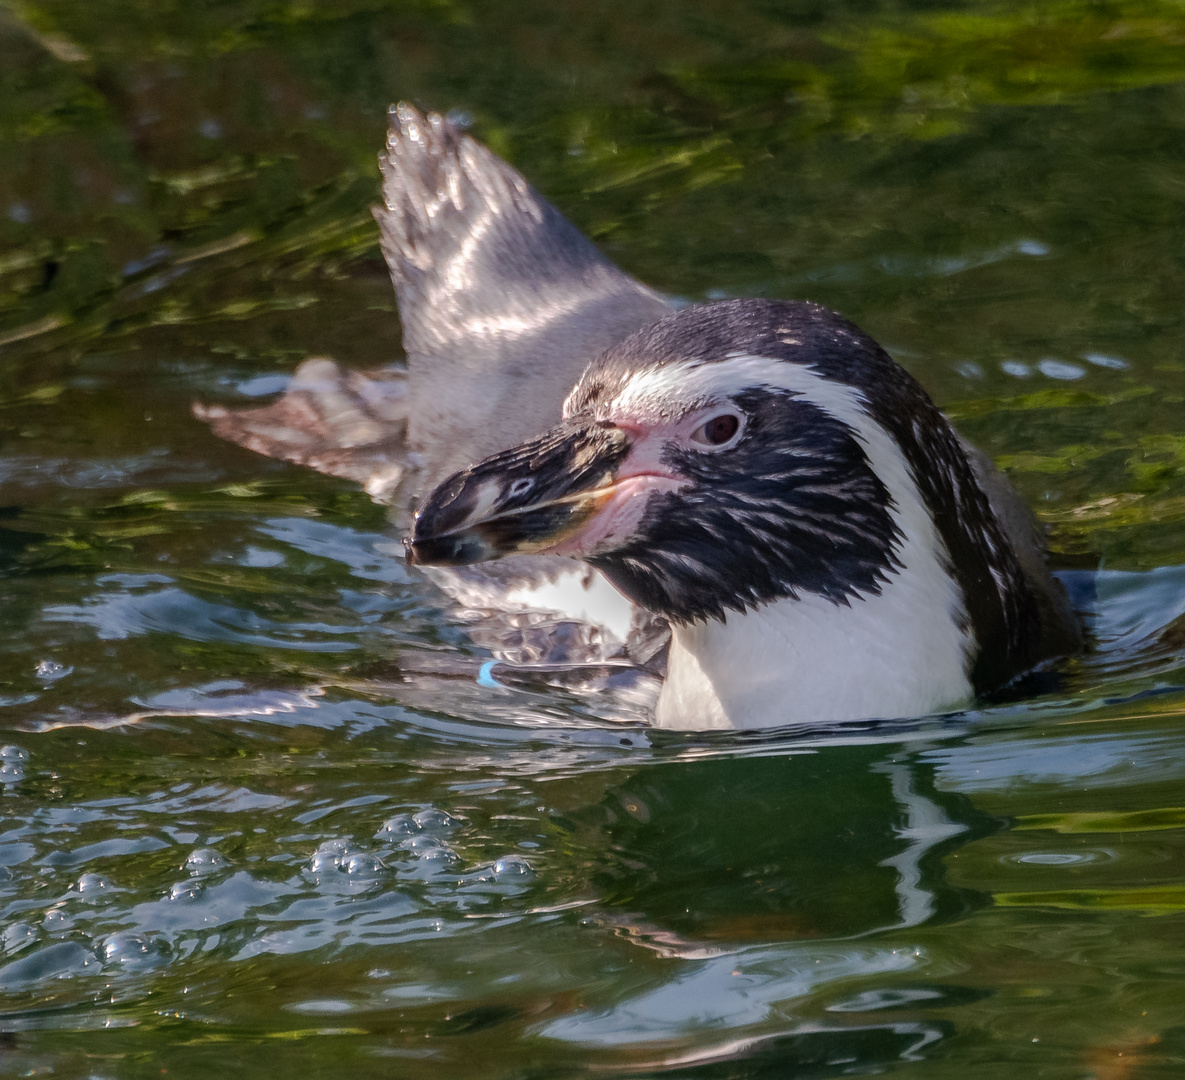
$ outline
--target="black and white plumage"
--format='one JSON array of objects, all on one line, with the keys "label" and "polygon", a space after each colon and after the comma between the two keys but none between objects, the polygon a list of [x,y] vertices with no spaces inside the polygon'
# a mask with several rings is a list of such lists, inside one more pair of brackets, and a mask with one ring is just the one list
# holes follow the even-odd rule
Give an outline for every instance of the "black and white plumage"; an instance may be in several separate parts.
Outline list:
[{"label": "black and white plumage", "polygon": [[[1078,627],[1044,562],[1032,523],[1004,478],[958,437],[918,384],[856,327],[816,304],[744,299],[674,311],[612,266],[511,169],[444,121],[397,112],[384,161],[386,208],[376,211],[400,304],[409,359],[405,436],[416,471],[404,488],[430,491],[415,516],[408,552],[421,565],[454,567],[441,582],[456,593],[477,589],[526,605],[570,609],[626,638],[630,618],[605,590],[604,578],[639,609],[668,621],[672,639],[655,722],[678,728],[742,727],[920,714],[953,709],[1078,646]],[[257,448],[268,414],[207,413],[225,435]],[[493,579],[472,564],[510,557]],[[547,567],[542,591],[531,571]]]}]

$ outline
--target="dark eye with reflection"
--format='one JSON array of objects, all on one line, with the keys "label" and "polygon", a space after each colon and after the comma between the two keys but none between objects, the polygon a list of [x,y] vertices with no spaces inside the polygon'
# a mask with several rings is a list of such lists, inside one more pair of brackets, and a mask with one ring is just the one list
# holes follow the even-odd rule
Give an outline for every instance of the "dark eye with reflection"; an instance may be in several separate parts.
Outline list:
[{"label": "dark eye with reflection", "polygon": [[740,418],[733,413],[724,413],[709,419],[691,434],[691,440],[709,446],[720,446],[730,441],[736,434],[740,426]]}]

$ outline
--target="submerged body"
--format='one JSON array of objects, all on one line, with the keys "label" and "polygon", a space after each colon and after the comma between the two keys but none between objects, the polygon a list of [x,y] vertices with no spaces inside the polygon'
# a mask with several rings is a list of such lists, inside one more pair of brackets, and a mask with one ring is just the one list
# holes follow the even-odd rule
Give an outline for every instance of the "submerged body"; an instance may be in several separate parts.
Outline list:
[{"label": "submerged body", "polygon": [[493,609],[558,611],[595,624],[611,650],[638,660],[632,644],[660,619],[670,627],[670,646],[654,722],[674,728],[743,728],[923,714],[954,709],[1079,644],[1077,623],[1045,567],[1033,525],[1003,478],[960,440],[915,381],[852,324],[816,305],[786,301],[737,301],[676,310],[612,266],[511,168],[440,119],[403,108],[395,114],[384,165],[386,207],[376,211],[397,292],[409,362],[407,387],[319,366],[273,407],[240,413],[204,410],[220,433],[255,449],[357,478],[377,497],[420,503],[409,540],[409,554],[453,594]]}]

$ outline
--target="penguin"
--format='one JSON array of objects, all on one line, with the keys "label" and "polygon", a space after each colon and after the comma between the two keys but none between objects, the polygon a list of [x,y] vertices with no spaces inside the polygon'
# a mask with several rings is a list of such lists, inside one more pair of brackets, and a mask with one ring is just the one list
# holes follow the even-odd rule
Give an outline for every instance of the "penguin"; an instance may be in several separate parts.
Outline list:
[{"label": "penguin", "polygon": [[[948,713],[1008,687],[1036,668],[1082,648],[1081,628],[1060,584],[1046,569],[1042,536],[1023,502],[985,456],[960,437],[917,382],[866,334],[836,313],[804,301],[750,299],[678,307],[617,269],[512,167],[442,117],[395,106],[381,165],[384,201],[374,212],[399,303],[407,371],[349,372],[324,359],[305,362],[283,399],[261,409],[195,408],[220,435],[264,453],[356,479],[374,498],[414,509],[405,542],[408,558],[462,605],[498,612],[540,611],[594,629],[592,658],[626,657],[662,672],[654,725],[683,730],[763,728]],[[545,642],[534,658],[552,660]]]}]

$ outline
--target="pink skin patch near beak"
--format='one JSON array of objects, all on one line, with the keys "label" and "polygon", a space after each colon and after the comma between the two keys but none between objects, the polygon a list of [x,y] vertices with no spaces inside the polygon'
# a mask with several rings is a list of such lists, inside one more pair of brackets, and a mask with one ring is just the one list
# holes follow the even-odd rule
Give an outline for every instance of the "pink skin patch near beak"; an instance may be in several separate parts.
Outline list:
[{"label": "pink skin patch near beak", "polygon": [[689,479],[676,473],[660,460],[669,432],[664,425],[651,426],[619,421],[618,426],[630,433],[640,436],[617,472],[613,483],[589,495],[595,506],[593,512],[580,526],[546,549],[547,553],[583,557],[611,550],[627,542],[637,531],[651,494],[678,491],[690,483]]},{"label": "pink skin patch near beak", "polygon": [[598,507],[587,521],[555,545],[542,549],[543,553],[581,557],[613,549],[625,543],[637,530],[650,497],[653,493],[678,491],[690,481],[683,478],[649,473],[640,473],[620,478],[596,496]]}]

